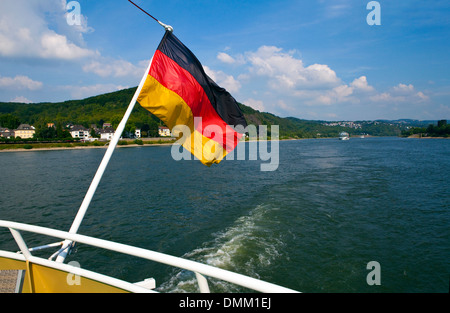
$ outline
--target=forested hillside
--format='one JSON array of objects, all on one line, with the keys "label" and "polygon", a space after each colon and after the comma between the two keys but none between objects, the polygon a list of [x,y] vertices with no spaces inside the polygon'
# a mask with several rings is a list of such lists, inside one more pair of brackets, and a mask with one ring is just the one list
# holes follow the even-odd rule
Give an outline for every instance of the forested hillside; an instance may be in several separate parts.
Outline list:
[{"label": "forested hillside", "polygon": [[[48,122],[63,127],[67,125],[82,125],[88,128],[94,124],[98,127],[102,127],[103,123],[112,123],[113,127],[117,127],[123,116],[127,107],[135,92],[136,87],[115,92],[96,96],[81,100],[74,100],[57,103],[35,103],[31,104],[15,103],[0,103],[0,127],[16,128],[21,123],[29,124],[39,128],[47,127]],[[405,128],[407,123],[394,123],[387,121],[362,121],[357,123],[358,127],[348,127],[328,124],[324,121],[313,121],[294,118],[282,118],[270,113],[260,112],[242,104],[240,104],[248,123],[255,125],[280,125],[280,137],[303,138],[310,138],[337,137],[342,130],[354,135],[365,134],[376,136],[398,136]],[[127,129],[139,128],[149,136],[156,136],[158,125],[162,124],[160,120],[139,105],[136,105],[127,125]]]}]

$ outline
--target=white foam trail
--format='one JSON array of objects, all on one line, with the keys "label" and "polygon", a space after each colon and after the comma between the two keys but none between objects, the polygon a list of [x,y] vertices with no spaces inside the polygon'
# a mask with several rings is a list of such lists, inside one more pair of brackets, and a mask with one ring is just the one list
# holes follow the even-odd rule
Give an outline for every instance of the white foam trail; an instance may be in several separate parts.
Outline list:
[{"label": "white foam trail", "polygon": [[[281,255],[280,251],[284,244],[278,234],[273,231],[271,225],[277,224],[277,221],[271,217],[273,211],[277,210],[268,205],[259,205],[247,215],[238,218],[233,225],[224,231],[216,234],[215,239],[206,243],[201,247],[186,254],[182,257],[217,267],[229,270],[253,277],[260,278],[258,274],[258,270],[271,265],[273,261]],[[197,292],[198,289],[194,274],[183,271],[179,272],[173,275],[171,279],[160,287],[161,291],[178,292]],[[216,281],[209,279],[212,290],[221,290],[215,292],[236,292],[235,288],[226,283]]]}]

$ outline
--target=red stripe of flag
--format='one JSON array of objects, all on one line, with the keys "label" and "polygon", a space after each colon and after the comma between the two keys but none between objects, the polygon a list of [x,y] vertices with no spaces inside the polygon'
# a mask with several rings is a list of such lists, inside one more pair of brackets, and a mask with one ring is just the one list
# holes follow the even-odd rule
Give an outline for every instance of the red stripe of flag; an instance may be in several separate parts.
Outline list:
[{"label": "red stripe of flag", "polygon": [[[232,151],[239,141],[242,135],[230,127],[217,113],[213,107],[203,88],[191,74],[162,52],[158,50],[155,53],[149,74],[157,80],[161,84],[181,97],[191,109],[194,117],[202,117],[201,129],[197,129],[206,137],[214,140],[221,144],[227,152]],[[223,132],[221,137],[211,132],[211,125],[215,125]]]}]

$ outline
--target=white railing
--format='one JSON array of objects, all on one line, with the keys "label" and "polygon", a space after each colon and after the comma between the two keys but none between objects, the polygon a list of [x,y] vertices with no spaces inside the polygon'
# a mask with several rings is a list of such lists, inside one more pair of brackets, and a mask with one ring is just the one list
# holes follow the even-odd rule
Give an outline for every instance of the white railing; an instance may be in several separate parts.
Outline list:
[{"label": "white railing", "polygon": [[67,272],[72,274],[91,279],[132,292],[156,292],[135,284],[90,271],[66,264],[56,262],[50,259],[44,259],[32,255],[31,252],[50,247],[61,246],[63,242],[38,247],[29,249],[22,237],[20,231],[30,232],[92,246],[109,250],[153,261],[194,272],[201,292],[205,293],[209,292],[208,282],[205,276],[218,279],[256,291],[267,293],[292,293],[296,291],[243,275],[189,260],[153,251],[113,242],[92,237],[36,226],[0,220],[0,227],[8,228],[11,232],[20,249],[20,253],[9,252],[0,250],[0,257],[4,257],[33,263]]}]

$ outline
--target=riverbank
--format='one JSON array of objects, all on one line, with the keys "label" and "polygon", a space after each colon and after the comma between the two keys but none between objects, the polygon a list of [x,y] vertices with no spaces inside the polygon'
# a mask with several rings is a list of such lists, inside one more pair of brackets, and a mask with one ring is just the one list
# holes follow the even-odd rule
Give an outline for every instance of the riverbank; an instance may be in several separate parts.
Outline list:
[{"label": "riverbank", "polygon": [[[62,143],[26,144],[4,144],[0,145],[0,152],[27,152],[38,151],[61,150],[97,149],[105,149],[109,147],[109,142],[96,142],[94,143]],[[167,138],[144,138],[141,143],[135,143],[135,140],[128,139],[120,140],[116,148],[125,148],[149,146],[159,146],[170,145],[176,142],[176,138],[165,139]],[[415,139],[450,139],[450,137],[421,137],[417,135],[414,135],[402,138]],[[295,140],[316,139],[318,138],[282,138],[283,141]],[[370,136],[366,135],[363,138],[372,138],[377,136]],[[353,136],[350,138],[361,138],[360,136]],[[321,138],[324,139],[338,139],[336,138]]]},{"label": "riverbank", "polygon": [[[37,151],[60,150],[94,149],[105,149],[109,146],[109,142],[104,142],[97,141],[90,143],[44,143],[22,144],[0,144],[0,152],[22,152]],[[172,137],[166,138],[156,137],[158,138],[145,138],[137,141],[132,139],[124,139],[119,141],[117,148],[152,146],[170,145],[176,142],[178,140]],[[302,140],[298,138],[283,138],[282,140]]]},{"label": "riverbank", "polygon": [[409,138],[424,139],[450,139],[450,137],[437,137],[427,136],[423,136],[420,134],[415,134],[411,135],[405,138]]},{"label": "riverbank", "polygon": [[[40,143],[28,144],[4,144],[0,145],[0,152],[24,152],[37,151],[60,150],[94,149],[105,149],[109,147],[109,142],[103,142],[98,141],[91,143],[46,143],[38,144]],[[177,140],[173,138],[168,139],[164,138],[145,138],[145,139],[137,141],[129,139],[120,140],[116,148],[134,147],[151,146],[171,145]]]}]

